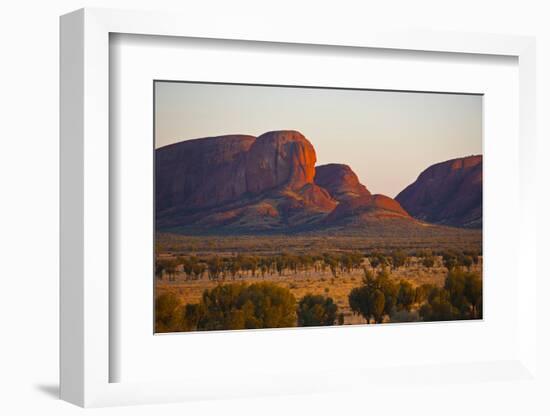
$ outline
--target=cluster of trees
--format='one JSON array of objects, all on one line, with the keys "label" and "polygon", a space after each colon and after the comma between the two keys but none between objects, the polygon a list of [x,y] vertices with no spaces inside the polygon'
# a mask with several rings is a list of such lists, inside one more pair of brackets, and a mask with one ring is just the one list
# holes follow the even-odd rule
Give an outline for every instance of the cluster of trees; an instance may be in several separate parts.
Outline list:
[{"label": "cluster of trees", "polygon": [[332,298],[307,294],[297,304],[295,298],[288,289],[268,282],[249,284],[236,283],[219,285],[210,290],[205,290],[200,303],[181,305],[177,295],[170,293],[165,293],[157,297],[155,303],[155,311],[156,331],[161,332],[172,332],[201,330],[224,330],[292,327],[297,326],[319,326],[334,325],[336,321],[343,325],[343,315],[338,313],[338,308]]},{"label": "cluster of trees", "polygon": [[479,273],[465,271],[458,268],[450,270],[445,280],[444,287],[426,286],[423,289],[423,296],[425,296],[425,301],[419,309],[420,317],[425,321],[436,321],[470,319],[478,319],[482,318],[482,282]]},{"label": "cluster of trees", "polygon": [[387,253],[377,252],[373,252],[366,255],[372,268],[377,269],[379,266],[383,269],[389,267],[396,269],[402,267],[406,265],[408,260],[408,254],[401,250],[397,250]]},{"label": "cluster of trees", "polygon": [[376,275],[366,268],[362,286],[353,289],[349,295],[349,304],[353,312],[362,316],[370,323],[382,323],[387,316],[391,322],[395,316],[403,316],[402,312],[410,312],[413,306],[418,306],[419,317],[425,321],[435,321],[469,319],[478,319],[482,317],[482,283],[480,275],[474,272],[465,271],[459,267],[454,267],[448,272],[443,288],[430,284],[425,284],[414,288],[410,282],[403,280],[399,282],[393,281],[385,268],[380,271]]},{"label": "cluster of trees", "polygon": [[409,311],[416,300],[416,291],[410,282],[404,280],[397,282],[392,280],[386,268],[384,268],[375,275],[371,270],[364,269],[365,274],[362,286],[352,289],[348,297],[350,306],[353,312],[362,316],[366,319],[368,323],[374,322],[379,323],[383,322],[385,316],[390,316],[396,311],[404,310]]},{"label": "cluster of trees", "polygon": [[166,274],[170,281],[174,280],[177,272],[178,261],[174,259],[157,259],[155,263],[155,276],[161,280]]},{"label": "cluster of trees", "polygon": [[479,263],[479,257],[477,253],[473,251],[462,251],[448,250],[441,253],[443,264],[446,268],[450,271],[457,268],[464,267],[469,270],[471,269],[472,265]]},{"label": "cluster of trees", "polygon": [[190,329],[205,330],[240,329],[275,328],[296,326],[295,298],[289,290],[271,283],[262,283],[249,285],[241,284],[234,284],[220,285],[204,292],[201,302],[195,305],[186,305],[184,316],[185,325]]},{"label": "cluster of trees", "polygon": [[[199,303],[182,305],[177,295],[170,292],[157,297],[155,303],[156,330],[160,332],[270,328],[301,326],[323,326],[344,324],[344,316],[332,298],[320,295],[307,294],[297,302],[290,290],[270,282],[263,282],[253,284],[235,283],[219,285],[212,289],[204,291]],[[383,268],[375,273],[365,267],[362,285],[351,290],[348,297],[351,310],[355,313],[364,317],[368,323],[380,323],[386,320],[398,322],[409,320],[440,321],[482,318],[482,282],[479,274],[456,267],[448,272],[443,288],[428,283],[415,288],[410,282],[403,280],[398,282],[392,279],[387,269]]]},{"label": "cluster of trees", "polygon": [[252,277],[278,274],[282,275],[286,272],[308,271],[312,270],[316,272],[330,270],[335,277],[340,273],[347,273],[362,267],[364,255],[356,251],[347,253],[326,253],[317,255],[299,254],[283,254],[271,256],[261,256],[239,255],[230,257],[212,256],[201,258],[194,256],[165,259],[160,258],[156,260],[155,273],[157,278],[161,279],[166,275],[169,280],[174,280],[175,275],[179,269],[184,273],[187,279],[193,280],[202,278],[206,272],[210,280],[236,279],[244,274]]},{"label": "cluster of trees", "polygon": [[446,250],[435,253],[430,250],[421,250],[408,254],[401,250],[395,250],[387,253],[377,252],[368,253],[366,256],[372,268],[377,269],[378,267],[396,269],[408,265],[411,257],[416,257],[420,263],[425,267],[430,268],[435,266],[437,257],[440,256],[443,264],[449,271],[458,267],[464,267],[470,270],[473,264],[478,265],[480,256],[476,251],[470,250],[461,251],[455,250]]},{"label": "cluster of trees", "polygon": [[243,284],[231,284],[219,285],[212,289],[204,291],[201,301],[196,304],[181,305],[176,295],[172,293],[166,293],[157,297],[155,305],[156,330],[160,332],[188,331],[193,330],[220,330],[266,328],[291,327],[296,325],[296,300],[289,290],[267,282],[249,285]]},{"label": "cluster of trees", "polygon": [[[206,274],[210,280],[218,280],[235,279],[245,276],[256,277],[270,275],[282,275],[286,273],[296,273],[300,271],[331,272],[334,277],[360,269],[364,267],[364,259],[367,258],[370,265],[373,269],[382,269],[389,268],[393,270],[409,265],[411,255],[399,249],[387,252],[372,252],[364,254],[360,252],[326,253],[320,254],[291,254],[285,253],[268,256],[240,255],[234,256],[220,256],[214,255],[200,258],[195,256],[182,256],[174,258],[157,258],[155,266],[155,273],[157,278],[161,279],[167,276],[169,280],[174,280],[177,273],[181,271],[188,280],[202,279]],[[473,251],[461,251],[447,250],[435,254],[428,250],[421,250],[413,254],[423,266],[429,268],[434,267],[437,257],[441,256],[443,264],[449,271],[460,266],[470,270],[473,264],[479,264],[479,255]]]},{"label": "cluster of trees", "polygon": [[336,305],[331,297],[325,297],[321,295],[306,294],[300,301],[297,308],[298,322],[298,326],[328,326],[333,325],[337,319],[339,325],[343,325],[344,321],[344,314],[338,314],[338,306]]}]

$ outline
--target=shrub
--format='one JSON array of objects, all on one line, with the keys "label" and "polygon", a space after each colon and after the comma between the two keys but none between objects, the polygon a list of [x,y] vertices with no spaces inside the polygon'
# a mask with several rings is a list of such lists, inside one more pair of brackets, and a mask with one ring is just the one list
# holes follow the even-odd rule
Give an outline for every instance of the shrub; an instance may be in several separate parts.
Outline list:
[{"label": "shrub", "polygon": [[436,288],[433,284],[424,284],[420,286],[418,286],[415,290],[415,303],[421,304],[425,302],[428,298],[428,296],[431,292],[432,290]]},{"label": "shrub", "polygon": [[298,326],[323,326],[334,325],[334,321],[336,320],[338,307],[334,302],[332,298],[328,297],[326,298],[320,295],[314,295],[308,294],[300,300],[297,310],[298,320]]},{"label": "shrub", "polygon": [[480,276],[476,273],[465,273],[464,295],[469,303],[471,307],[471,317],[475,319],[478,318],[482,318],[482,282]]},{"label": "shrub", "polygon": [[400,309],[394,311],[391,316],[391,321],[394,322],[416,322],[420,320],[419,312],[416,310],[412,310]]},{"label": "shrub", "polygon": [[376,269],[380,266],[384,267],[389,266],[390,262],[386,256],[380,253],[375,252],[368,256],[368,258],[369,262],[372,268]]},{"label": "shrub", "polygon": [[383,292],[379,289],[375,289],[374,291],[369,294],[369,300],[368,300],[370,307],[370,311],[372,316],[377,323],[383,322],[382,321],[384,314],[386,302],[386,297]]},{"label": "shrub", "polygon": [[172,293],[165,293],[158,296],[155,300],[155,328],[157,332],[167,332],[178,331],[180,323],[178,320],[178,316],[177,311],[180,306],[180,302],[177,296]]},{"label": "shrub", "polygon": [[433,267],[435,263],[435,257],[430,255],[422,258],[421,263],[424,267],[429,268]]},{"label": "shrub", "polygon": [[442,253],[442,258],[444,267],[446,267],[449,271],[457,267],[459,263],[458,262],[458,256],[453,252],[449,251]]},{"label": "shrub", "polygon": [[385,315],[390,315],[397,303],[397,299],[399,290],[399,286],[392,282],[385,268],[375,276],[370,270],[364,269],[365,276],[363,280],[363,286],[353,289],[348,296],[350,307],[354,313],[362,315],[366,319],[369,324],[372,318],[376,323],[380,323]]},{"label": "shrub", "polygon": [[434,287],[426,288],[427,294],[426,301],[420,309],[420,316],[426,321],[456,320],[463,319],[477,319],[482,317],[482,283],[479,274],[470,272],[465,272],[455,268],[448,272],[443,289]]},{"label": "shrub", "polygon": [[160,260],[157,259],[155,262],[155,276],[160,280],[162,280],[164,272],[166,267],[164,262]]},{"label": "shrub", "polygon": [[291,327],[296,326],[296,301],[289,289],[278,286],[272,283],[263,282],[250,285],[242,284],[228,284],[220,285],[210,290],[205,290],[201,302],[197,305],[187,305],[184,318],[186,330],[222,330]]},{"label": "shrub", "polygon": [[203,304],[187,304],[184,311],[182,323],[182,331],[189,331],[203,325],[201,321],[205,316],[205,310]]},{"label": "shrub", "polygon": [[442,321],[458,319],[460,315],[459,311],[450,303],[449,294],[445,289],[438,288],[434,288],[428,298],[428,302],[422,305],[419,311],[420,315],[424,321]]},{"label": "shrub", "polygon": [[399,309],[410,310],[411,307],[415,300],[415,290],[410,282],[402,280],[399,284],[399,287],[397,295],[397,299],[396,303]]},{"label": "shrub", "polygon": [[392,266],[395,270],[396,269],[405,265],[406,264],[407,256],[405,252],[399,250],[397,251],[392,252],[391,256]]},{"label": "shrub", "polygon": [[462,260],[462,263],[469,271],[474,262],[472,257],[468,255],[465,255]]}]

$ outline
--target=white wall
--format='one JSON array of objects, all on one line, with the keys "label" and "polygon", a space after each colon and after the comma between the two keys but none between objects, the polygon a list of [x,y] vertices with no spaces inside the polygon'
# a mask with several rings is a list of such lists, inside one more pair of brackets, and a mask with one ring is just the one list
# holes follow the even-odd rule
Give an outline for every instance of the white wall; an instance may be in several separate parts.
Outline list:
[{"label": "white wall", "polygon": [[[84,6],[176,10],[196,14],[207,26],[209,14],[225,14],[229,20],[233,15],[268,16],[281,22],[281,31],[287,24],[302,25],[305,31],[310,24],[326,26],[327,31],[337,31],[341,27],[373,25],[384,27],[416,27],[449,30],[534,35],[538,36],[538,109],[540,188],[540,258],[547,256],[548,213],[548,167],[543,166],[549,153],[550,122],[550,28],[546,1],[524,0],[469,0],[451,1],[431,0],[306,2],[290,1],[213,1],[113,0],[109,1],[27,0],[3,1],[0,15],[1,47],[0,134],[2,146],[0,153],[0,171],[2,198],[0,205],[1,261],[0,311],[2,334],[0,345],[0,413],[8,415],[38,412],[49,414],[72,414],[81,410],[56,399],[58,370],[58,22],[59,15]],[[102,414],[146,414],[156,411],[172,414],[310,414],[374,413],[374,409],[390,414],[414,411],[425,414],[444,412],[448,414],[505,414],[511,413],[542,414],[549,411],[528,398],[542,392],[520,391],[503,383],[491,387],[490,393],[479,394],[468,386],[456,385],[457,397],[451,399],[439,392],[439,385],[423,391],[415,390],[397,398],[388,385],[388,394],[381,397],[350,397],[343,393],[319,397],[293,397],[168,405],[153,409],[149,407],[106,409],[98,410]],[[542,334],[546,351],[550,351],[547,334]],[[540,319],[548,318],[548,312],[540,307]],[[547,292],[549,284],[544,282],[537,291]],[[548,371],[548,358],[542,353],[541,358]]]}]

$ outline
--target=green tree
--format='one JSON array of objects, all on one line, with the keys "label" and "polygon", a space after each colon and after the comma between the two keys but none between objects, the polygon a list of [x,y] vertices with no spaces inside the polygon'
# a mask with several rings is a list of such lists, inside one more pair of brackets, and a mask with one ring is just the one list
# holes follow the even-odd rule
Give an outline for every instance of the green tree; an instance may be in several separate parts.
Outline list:
[{"label": "green tree", "polygon": [[418,286],[415,290],[415,303],[420,304],[421,304],[427,301],[429,295],[432,291],[432,290],[436,288],[433,284],[425,284]]},{"label": "green tree", "polygon": [[158,332],[169,332],[178,331],[180,322],[179,321],[178,310],[180,306],[180,302],[177,296],[170,292],[168,293],[164,293],[158,296],[155,300],[155,330]]},{"label": "green tree", "polygon": [[393,269],[397,269],[404,266],[406,263],[407,257],[406,253],[400,250],[396,250],[398,251],[393,251],[391,255],[392,267]]},{"label": "green tree", "polygon": [[450,303],[449,292],[441,288],[434,288],[428,297],[428,301],[422,305],[419,311],[421,318],[425,321],[441,321],[454,320],[460,318],[460,312]]},{"label": "green tree", "polygon": [[479,274],[472,272],[465,272],[457,268],[453,268],[448,273],[443,288],[432,287],[427,289],[427,294],[425,303],[420,308],[420,316],[426,321],[452,320],[467,319],[476,319],[482,317],[482,283]]},{"label": "green tree", "polygon": [[464,273],[456,269],[452,269],[447,275],[444,285],[445,290],[447,290],[449,294],[449,298],[452,304],[462,309],[465,305],[467,301],[464,295],[465,281],[464,277]]},{"label": "green tree", "polygon": [[372,315],[370,302],[371,298],[370,296],[371,292],[369,288],[365,285],[360,287],[354,288],[349,292],[348,298],[350,307],[353,312],[362,316],[367,320],[367,323],[370,323],[370,319]]},{"label": "green tree", "polygon": [[334,325],[335,319],[336,321],[338,307],[334,302],[332,298],[328,297],[326,298],[320,295],[306,294],[300,301],[297,308],[298,326],[325,326]]},{"label": "green tree", "polygon": [[384,269],[378,272],[376,276],[370,270],[365,268],[364,271],[363,285],[359,287],[352,289],[348,297],[350,307],[354,313],[361,315],[370,323],[372,319],[377,323],[382,322],[385,315],[391,315],[393,310],[397,303],[399,286],[392,281],[388,272]]},{"label": "green tree", "polygon": [[210,280],[218,280],[223,270],[223,263],[219,257],[217,256],[213,256],[207,260],[207,265],[208,275]]},{"label": "green tree", "polygon": [[416,296],[415,290],[411,283],[407,281],[402,280],[399,285],[397,296],[397,300],[396,305],[397,303],[398,308],[403,309],[409,311],[411,307],[415,300],[415,294]]},{"label": "green tree", "polygon": [[205,317],[205,312],[204,305],[201,303],[197,304],[186,304],[183,313],[183,320],[182,331],[191,331],[203,325],[202,321]]},{"label": "green tree", "polygon": [[435,264],[435,260],[434,256],[429,255],[431,256],[426,256],[421,259],[421,263],[424,267],[428,268],[432,268]]},{"label": "green tree", "polygon": [[450,271],[455,268],[459,265],[457,253],[451,251],[447,251],[442,254],[443,265]]},{"label": "green tree", "polygon": [[168,279],[169,281],[173,281],[175,280],[175,276],[177,272],[178,261],[174,259],[169,259],[171,260],[165,260],[164,263],[164,270],[167,275],[168,275]]},{"label": "green tree", "polygon": [[248,285],[243,283],[221,284],[210,290],[205,290],[200,303],[186,306],[184,319],[187,330],[220,330],[266,328],[292,327],[296,325],[296,300],[289,290],[271,283],[264,282]]},{"label": "green tree", "polygon": [[471,307],[471,318],[476,319],[482,318],[482,283],[481,279],[479,275],[475,273],[466,273],[464,280],[464,295],[469,303]]},{"label": "green tree", "polygon": [[472,257],[468,255],[465,255],[462,260],[462,264],[469,270],[470,270],[474,262]]},{"label": "green tree", "polygon": [[165,263],[162,261],[158,259],[156,259],[155,264],[155,276],[160,280],[162,280],[165,269]]},{"label": "green tree", "polygon": [[323,259],[324,263],[328,266],[331,271],[332,275],[337,278],[338,266],[338,260],[333,256],[329,254],[325,254]]},{"label": "green tree", "polygon": [[372,252],[368,257],[369,262],[372,268],[376,269],[380,266],[384,268],[388,266],[390,262],[386,256],[382,254],[377,252]]},{"label": "green tree", "polygon": [[375,284],[375,288],[380,289],[384,295],[385,303],[384,308],[384,312],[390,316],[397,303],[397,297],[399,289],[399,286],[391,279],[390,274],[386,268],[379,271],[374,282]]},{"label": "green tree", "polygon": [[383,292],[379,289],[375,289],[374,291],[370,293],[369,302],[370,304],[371,314],[374,319],[376,323],[381,323],[383,319],[385,308],[386,302],[386,298]]},{"label": "green tree", "polygon": [[444,287],[449,293],[450,300],[453,306],[459,310],[461,319],[474,319],[479,317],[477,312],[481,303],[481,279],[477,273],[467,272],[455,269],[448,273],[446,278]]}]

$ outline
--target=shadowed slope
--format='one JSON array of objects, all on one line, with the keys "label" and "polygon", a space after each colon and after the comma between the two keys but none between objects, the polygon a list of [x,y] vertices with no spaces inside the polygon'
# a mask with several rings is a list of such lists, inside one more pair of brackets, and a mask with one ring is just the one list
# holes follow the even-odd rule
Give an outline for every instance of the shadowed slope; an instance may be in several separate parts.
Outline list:
[{"label": "shadowed slope", "polygon": [[482,224],[482,155],[454,159],[433,165],[420,174],[417,180],[402,191],[395,199],[412,215],[421,220],[433,223],[472,228],[481,228]]}]

